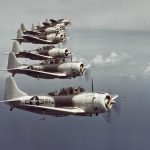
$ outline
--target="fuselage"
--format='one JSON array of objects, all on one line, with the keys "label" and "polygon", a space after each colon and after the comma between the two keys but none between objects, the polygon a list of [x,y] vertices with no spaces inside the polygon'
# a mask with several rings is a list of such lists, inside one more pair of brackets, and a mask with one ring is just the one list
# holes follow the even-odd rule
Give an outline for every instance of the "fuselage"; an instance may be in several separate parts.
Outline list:
[{"label": "fuselage", "polygon": [[34,35],[23,35],[22,38],[18,38],[14,40],[16,40],[20,42],[20,43],[24,42],[26,43],[41,44],[57,44],[66,40],[67,40],[65,36],[64,32],[61,32],[57,34],[56,33],[48,34],[41,34],[33,36]]},{"label": "fuselage", "polygon": [[[53,48],[51,49],[42,49],[27,51],[23,50],[25,51],[21,51],[17,53],[15,53],[16,57],[24,58],[28,58],[34,60],[45,60],[53,58],[66,58],[72,53],[66,48],[61,49],[63,48]],[[45,56],[47,57],[44,57]]]},{"label": "fuselage", "polygon": [[[64,62],[66,63],[54,64],[44,64],[40,65],[42,64],[32,65],[24,65],[18,68],[10,70],[7,70],[13,74],[19,73],[20,74],[24,74],[37,78],[51,79],[56,78],[60,78],[64,79],[65,77],[65,79],[69,78],[70,79],[71,77],[75,78],[75,77],[83,75],[83,73],[85,69],[84,65],[83,63],[73,62]],[[49,74],[44,73],[44,74],[37,71],[49,72],[52,73],[65,73],[66,76],[64,77],[56,76],[52,76]]]},{"label": "fuselage", "polygon": [[[86,116],[90,116],[88,115],[103,113],[107,111],[107,109],[105,106],[105,100],[109,94],[105,93],[101,94],[97,93],[90,93],[82,92],[84,93],[70,95],[50,96],[24,96],[19,98],[20,102],[13,103],[13,107],[11,102],[11,107],[17,108],[32,112],[40,114],[43,114],[57,116],[65,116],[70,114],[63,112],[58,112],[46,110],[39,109],[35,107],[28,107],[31,105],[44,106],[48,107],[65,108],[70,108],[70,109],[74,107],[82,108],[85,112],[85,113],[80,114],[76,114],[74,115]],[[10,103],[6,103],[9,105],[10,105]],[[70,115],[72,115],[71,113]],[[43,112],[44,111],[46,112]]]}]

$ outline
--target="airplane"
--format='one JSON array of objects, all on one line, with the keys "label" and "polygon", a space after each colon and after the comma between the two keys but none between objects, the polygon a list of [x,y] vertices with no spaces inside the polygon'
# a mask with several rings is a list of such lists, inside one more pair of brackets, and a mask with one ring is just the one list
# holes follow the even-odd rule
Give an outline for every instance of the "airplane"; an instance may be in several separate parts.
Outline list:
[{"label": "airplane", "polygon": [[62,24],[66,26],[71,25],[71,21],[67,19],[59,19],[57,20],[51,19],[49,20],[53,23],[51,24]]},{"label": "airplane", "polygon": [[52,19],[48,20],[46,17],[46,19],[43,23],[39,22],[38,26],[35,26],[39,29],[45,29],[49,27],[60,27],[65,30],[65,28],[66,26],[71,25],[71,21],[66,19],[60,19],[56,20]]},{"label": "airplane", "polygon": [[14,52],[16,56],[16,57],[27,58],[34,60],[45,60],[52,59],[50,60],[57,58],[63,59],[67,58],[71,56],[71,52],[66,48],[57,48],[51,45],[42,47],[43,48],[39,48],[34,50],[32,50],[29,51],[21,49],[16,41],[13,42],[12,52]]},{"label": "airplane", "polygon": [[75,78],[79,76],[85,75],[86,77],[86,72],[88,72],[88,68],[91,66],[87,66],[87,67],[81,62],[74,62],[50,63],[44,63],[28,65],[29,64],[23,64],[19,63],[14,53],[12,52],[10,52],[9,55],[7,69],[6,69],[2,71],[7,71],[13,74],[11,75],[14,76],[15,76],[16,73],[21,74],[25,74],[29,76],[31,76],[35,78],[52,79],[57,78],[64,79],[68,79]]},{"label": "airplane", "polygon": [[50,22],[50,21],[47,17],[44,22],[42,22],[43,25],[47,27],[49,26],[53,27],[51,26],[55,26],[51,23],[53,22]]},{"label": "airplane", "polygon": [[13,77],[9,76],[6,80],[5,89],[4,100],[0,102],[0,103],[4,103],[10,106],[10,111],[11,111],[15,108],[16,108],[34,113],[40,114],[44,115],[44,119],[45,119],[45,115],[50,115],[56,117],[62,117],[71,115],[78,116],[90,116],[94,115],[98,116],[98,114],[107,114],[112,111],[110,110],[114,107],[112,106],[117,104],[117,101],[114,100],[119,97],[117,96],[119,95],[114,95],[114,96],[108,93],[91,92],[87,92],[81,88],[74,88],[70,87],[66,89],[63,88],[60,92],[51,92],[47,94],[29,95],[21,90],[22,89],[19,89]]},{"label": "airplane", "polygon": [[[52,27],[35,29],[34,25],[32,25],[32,29],[30,30],[27,29],[23,23],[21,23],[20,29],[22,30],[23,34],[37,35],[37,36],[43,33],[49,34],[54,33],[58,34],[59,33],[64,29],[60,27],[62,26],[58,26]],[[65,32],[64,30],[63,32]]]},{"label": "airplane", "polygon": [[22,29],[18,29],[17,33],[17,37],[16,39],[12,39],[12,40],[16,40],[17,41],[21,44],[23,42],[27,43],[40,44],[58,44],[58,43],[67,41],[67,38],[64,32],[58,33],[59,34],[52,33],[54,34],[47,34],[49,35],[45,34],[35,35],[36,36],[30,35],[24,35],[21,30]]}]

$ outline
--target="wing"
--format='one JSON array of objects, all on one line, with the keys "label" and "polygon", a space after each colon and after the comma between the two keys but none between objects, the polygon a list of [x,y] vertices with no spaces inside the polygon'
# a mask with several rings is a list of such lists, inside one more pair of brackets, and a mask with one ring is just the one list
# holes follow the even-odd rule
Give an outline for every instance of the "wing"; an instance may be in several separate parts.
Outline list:
[{"label": "wing", "polygon": [[42,32],[34,31],[24,31],[24,34],[29,34],[34,35],[38,35]]},{"label": "wing", "polygon": [[51,59],[52,57],[51,56],[47,56],[41,55],[37,53],[33,53],[28,51],[22,51],[24,52],[19,52],[23,55],[25,56],[23,57],[29,58],[35,60],[35,58],[40,60]]},{"label": "wing", "polygon": [[49,107],[45,106],[31,105],[26,105],[24,106],[35,108],[43,109],[44,110],[51,111],[55,113],[55,112],[58,113],[75,114],[80,114],[85,113],[85,110],[81,108],[77,107],[65,108]]},{"label": "wing", "polygon": [[37,77],[41,77],[41,76],[45,78],[64,78],[68,76],[64,73],[54,73],[41,71],[37,70],[27,69],[21,69],[21,72],[22,70],[25,74],[28,73],[32,75],[36,75],[35,76],[37,75]]},{"label": "wing", "polygon": [[58,19],[57,22],[60,22],[64,20],[65,19]]},{"label": "wing", "polygon": [[52,44],[52,41],[48,40],[44,40],[34,36],[29,35],[25,35],[22,37],[28,41],[30,41],[34,43],[45,44]]},{"label": "wing", "polygon": [[53,19],[51,19],[49,20],[53,23],[51,24],[58,24],[59,22]]}]

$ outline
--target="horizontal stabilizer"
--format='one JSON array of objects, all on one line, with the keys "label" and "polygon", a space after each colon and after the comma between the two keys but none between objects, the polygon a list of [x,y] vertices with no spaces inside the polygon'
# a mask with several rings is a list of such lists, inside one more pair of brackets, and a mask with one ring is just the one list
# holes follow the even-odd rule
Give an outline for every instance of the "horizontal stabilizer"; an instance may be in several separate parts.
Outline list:
[{"label": "horizontal stabilizer", "polygon": [[16,100],[10,99],[12,100],[6,100],[0,101],[0,103],[11,102],[20,102],[20,100]]},{"label": "horizontal stabilizer", "polygon": [[13,39],[10,40],[13,40],[20,41],[24,39],[22,38],[17,38]]},{"label": "horizontal stabilizer", "polygon": [[0,69],[0,71],[8,71],[8,69]]}]

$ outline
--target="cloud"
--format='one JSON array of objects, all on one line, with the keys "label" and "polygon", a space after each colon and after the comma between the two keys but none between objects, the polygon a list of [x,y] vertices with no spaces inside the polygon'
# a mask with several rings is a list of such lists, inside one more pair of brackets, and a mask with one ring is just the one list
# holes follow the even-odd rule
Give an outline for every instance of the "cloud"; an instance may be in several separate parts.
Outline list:
[{"label": "cloud", "polygon": [[131,80],[133,81],[137,79],[135,78],[137,78],[135,74],[131,73],[119,73],[118,76],[119,77]]},{"label": "cloud", "polygon": [[85,58],[81,57],[80,58],[76,57],[73,57],[72,61],[73,59],[73,61],[77,61],[85,63],[89,63],[88,62]]},{"label": "cloud", "polygon": [[149,74],[150,76],[150,62],[147,67],[144,69],[144,73],[148,75]]},{"label": "cloud", "polygon": [[149,78],[150,74],[150,62],[147,64],[148,65],[143,68],[142,66],[140,69],[141,75],[142,75],[144,79]]},{"label": "cloud", "polygon": [[101,65],[114,65],[119,63],[129,57],[128,56],[126,53],[123,53],[119,54],[115,52],[111,52],[111,53],[108,57],[104,57],[104,56],[100,54],[101,55],[96,55],[96,57],[91,60],[91,64],[95,64],[94,65],[96,64]]},{"label": "cloud", "polygon": [[78,58],[79,57],[73,57],[73,61],[78,61],[91,65],[102,65],[106,66],[107,64],[107,66],[112,65],[116,65],[123,61],[129,57],[126,53],[121,53],[119,54],[115,52],[111,52],[109,56],[108,57],[104,57],[102,54],[96,55],[93,59],[89,61],[82,57]]},{"label": "cloud", "polygon": [[145,68],[143,72],[143,77],[146,78],[150,76],[150,63],[148,63],[148,64]]},{"label": "cloud", "polygon": [[[5,14],[5,20],[1,22],[1,27],[4,31],[11,30],[16,31],[16,26],[20,25],[20,22],[23,21],[27,24],[36,23],[43,20],[47,17],[62,18],[70,18],[74,26],[73,28],[88,28],[109,29],[114,29],[145,30],[149,30],[150,22],[149,18],[150,10],[149,8],[150,2],[149,0],[145,1],[137,0],[117,0],[109,1],[99,0],[95,0],[91,1],[83,0],[76,1],[72,0],[53,0],[44,2],[40,0],[28,0],[20,2],[20,0],[16,0],[10,1],[10,0],[1,1],[0,7],[1,9],[0,17],[3,18],[3,14]],[[11,28],[8,23],[12,17],[14,22],[11,22]],[[86,7],[82,8],[86,3]],[[16,3],[17,5],[19,7],[16,7]]]}]

